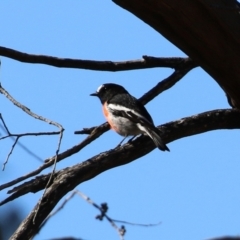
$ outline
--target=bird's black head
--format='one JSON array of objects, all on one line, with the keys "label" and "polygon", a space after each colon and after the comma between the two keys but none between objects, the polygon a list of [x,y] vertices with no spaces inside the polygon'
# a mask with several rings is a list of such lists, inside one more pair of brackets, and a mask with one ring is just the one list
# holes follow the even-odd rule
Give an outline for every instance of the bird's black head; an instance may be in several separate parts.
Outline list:
[{"label": "bird's black head", "polygon": [[108,101],[114,96],[117,94],[128,93],[126,90],[126,89],[119,85],[111,83],[107,83],[98,87],[97,91],[89,96],[97,96],[100,100],[103,105],[106,101]]}]

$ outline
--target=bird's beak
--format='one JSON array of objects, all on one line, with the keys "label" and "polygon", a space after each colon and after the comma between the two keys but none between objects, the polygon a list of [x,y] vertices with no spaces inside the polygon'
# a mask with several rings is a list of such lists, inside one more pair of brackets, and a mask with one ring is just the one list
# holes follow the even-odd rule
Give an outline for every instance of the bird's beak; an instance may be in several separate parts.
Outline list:
[{"label": "bird's beak", "polygon": [[97,92],[95,93],[90,94],[90,96],[98,96],[98,93]]}]

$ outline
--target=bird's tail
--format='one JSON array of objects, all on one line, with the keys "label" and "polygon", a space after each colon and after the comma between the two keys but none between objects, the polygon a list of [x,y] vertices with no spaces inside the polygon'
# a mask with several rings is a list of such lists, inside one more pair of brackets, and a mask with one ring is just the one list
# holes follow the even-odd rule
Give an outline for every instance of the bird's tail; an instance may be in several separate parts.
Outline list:
[{"label": "bird's tail", "polygon": [[154,129],[150,129],[148,128],[146,129],[145,130],[145,131],[150,138],[151,138],[156,146],[157,147],[161,150],[164,151],[170,151],[168,147],[167,148],[166,144],[164,144],[158,132],[160,131],[156,128]]},{"label": "bird's tail", "polygon": [[125,111],[123,116],[132,121],[136,123],[137,126],[142,132],[147,134],[153,141],[158,148],[163,151],[170,151],[168,147],[164,144],[160,136],[160,130],[153,125],[153,122],[146,119],[137,115],[130,111],[127,111],[126,113]]}]

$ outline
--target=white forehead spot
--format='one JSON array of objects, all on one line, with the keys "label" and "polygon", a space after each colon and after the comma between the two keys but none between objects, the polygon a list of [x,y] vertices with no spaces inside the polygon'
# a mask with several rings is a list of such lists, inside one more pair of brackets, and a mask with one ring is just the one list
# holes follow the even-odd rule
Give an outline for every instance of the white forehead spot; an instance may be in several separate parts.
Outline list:
[{"label": "white forehead spot", "polygon": [[104,86],[105,85],[100,85],[97,90],[97,93],[101,92],[100,91]]}]

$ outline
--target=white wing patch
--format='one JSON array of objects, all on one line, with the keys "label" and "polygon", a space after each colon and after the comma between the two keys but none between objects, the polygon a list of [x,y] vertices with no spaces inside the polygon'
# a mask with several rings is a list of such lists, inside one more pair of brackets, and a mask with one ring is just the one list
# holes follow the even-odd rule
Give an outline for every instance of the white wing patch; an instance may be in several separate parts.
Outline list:
[{"label": "white wing patch", "polygon": [[133,110],[126,107],[114,104],[109,104],[108,107],[110,111],[112,108],[113,112],[114,110],[119,111],[125,111],[127,114],[127,112],[131,112],[140,118],[142,118],[143,119],[151,125],[153,124],[147,119],[143,116],[141,115],[137,112]]}]

